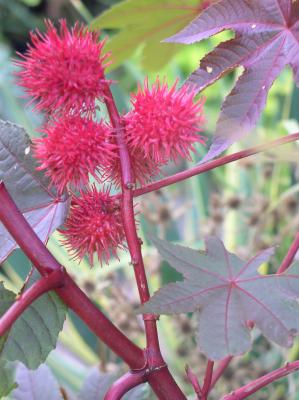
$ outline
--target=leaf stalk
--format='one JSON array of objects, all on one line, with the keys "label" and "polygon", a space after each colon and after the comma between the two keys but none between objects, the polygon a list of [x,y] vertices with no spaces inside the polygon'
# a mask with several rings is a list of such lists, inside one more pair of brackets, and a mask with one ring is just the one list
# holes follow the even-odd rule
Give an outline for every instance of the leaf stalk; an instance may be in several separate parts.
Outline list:
[{"label": "leaf stalk", "polygon": [[145,382],[146,382],[146,377],[143,371],[139,372],[129,372],[124,375],[117,380],[115,381],[106,394],[104,398],[104,400],[121,400],[123,396],[133,388]]},{"label": "leaf stalk", "polygon": [[297,252],[299,248],[299,232],[298,232],[295,237],[289,249],[278,270],[277,273],[278,274],[282,273],[288,269],[293,261]]},{"label": "leaf stalk", "polygon": [[229,394],[222,397],[222,400],[241,400],[246,398],[253,394],[264,387],[294,372],[299,370],[299,360],[291,363],[286,363],[284,367],[275,370],[265,375],[242,387]]},{"label": "leaf stalk", "polygon": [[257,146],[253,147],[228,155],[220,157],[202,164],[197,165],[194,167],[149,184],[137,189],[133,193],[134,197],[138,197],[144,194],[149,193],[190,178],[197,175],[207,172],[216,168],[241,159],[260,153],[264,152],[279,146],[299,140],[299,133],[295,133],[272,141],[267,142]]}]

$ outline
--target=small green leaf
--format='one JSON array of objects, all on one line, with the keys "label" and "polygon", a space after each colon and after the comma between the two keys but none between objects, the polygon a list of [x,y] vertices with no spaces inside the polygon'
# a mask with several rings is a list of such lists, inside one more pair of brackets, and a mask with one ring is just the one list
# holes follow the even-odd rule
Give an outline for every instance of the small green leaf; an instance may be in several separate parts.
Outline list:
[{"label": "small green leaf", "polygon": [[18,387],[13,393],[13,400],[31,400],[35,399],[46,400],[63,400],[62,394],[61,394],[58,383],[54,377],[50,369],[45,365],[41,365],[37,370],[33,371],[28,370],[23,364],[19,364],[16,371],[16,379]]},{"label": "small green leaf", "polygon": [[[15,361],[20,361],[26,365],[29,369],[36,369],[39,365],[45,361],[48,355],[56,346],[58,336],[63,326],[67,309],[64,304],[54,292],[49,292],[38,299],[19,317],[5,337],[0,339],[0,360]],[[2,315],[14,301],[15,294],[7,289],[0,282],[0,314]]]},{"label": "small green leaf", "polygon": [[126,0],[111,8],[94,19],[91,24],[91,29],[118,29],[119,32],[112,36],[105,47],[105,51],[111,51],[113,63],[109,69],[115,68],[132,55],[142,45],[142,63],[144,68],[148,70],[156,70],[161,68],[170,61],[170,60],[182,46],[175,44],[160,43],[162,40],[177,32],[189,23],[200,13],[202,0]]},{"label": "small green leaf", "polygon": [[0,378],[1,376],[0,383],[0,399],[8,395],[11,391],[17,387],[17,384],[15,383],[13,370],[12,369],[8,367],[6,363],[2,361],[1,363],[0,361]]}]

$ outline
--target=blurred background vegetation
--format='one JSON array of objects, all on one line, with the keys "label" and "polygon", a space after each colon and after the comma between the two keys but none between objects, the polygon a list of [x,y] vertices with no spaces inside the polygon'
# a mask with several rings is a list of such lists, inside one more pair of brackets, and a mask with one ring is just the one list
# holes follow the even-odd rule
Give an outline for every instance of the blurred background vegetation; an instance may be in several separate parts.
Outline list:
[{"label": "blurred background vegetation", "polygon": [[[203,249],[203,235],[216,234],[222,238],[229,249],[247,259],[268,246],[276,245],[276,255],[271,264],[263,266],[262,272],[275,271],[285,254],[299,225],[298,204],[298,145],[292,144],[223,167],[138,199],[136,209],[139,213],[140,235],[144,240],[143,250],[151,291],[155,290],[163,284],[180,279],[179,275],[161,260],[146,238],[147,232],[153,232],[171,241],[178,241],[194,248]],[[161,40],[189,22],[197,13],[200,0],[189,0],[190,10],[169,12],[163,9],[163,0],[132,0],[108,13],[101,14],[120,0],[0,0],[0,118],[22,124],[31,136],[36,136],[43,117],[32,112],[31,108],[26,106],[21,89],[16,85],[12,58],[25,51],[30,31],[36,28],[44,29],[44,18],[56,21],[63,16],[71,26],[77,20],[89,24],[94,29],[101,28],[103,35],[109,34],[107,49],[113,51],[109,77],[114,81],[113,90],[120,111],[130,108],[129,95],[147,74],[152,81],[159,75],[171,83],[178,79],[181,83],[196,67],[199,59],[217,43],[230,35],[226,33],[199,44],[189,46],[161,44]],[[84,260],[80,265],[69,259],[67,252],[60,246],[59,235],[55,233],[48,243],[48,247],[90,297],[129,337],[140,345],[144,345],[142,321],[135,313],[138,298],[128,255],[124,253],[102,269],[98,264],[92,270]],[[57,349],[50,354],[47,362],[70,400],[79,391],[85,379],[97,364],[104,373],[124,367],[113,353],[97,340],[76,316],[70,312],[60,337]],[[241,142],[231,148],[229,152],[235,151],[299,131],[298,122],[299,91],[295,88],[291,71],[286,69],[271,89],[267,105],[257,129]],[[184,368],[187,363],[202,378],[206,361],[197,349],[194,337],[194,317],[182,315],[177,317],[161,317],[159,327],[163,352],[170,367],[187,394],[192,398],[192,390],[185,378]],[[234,360],[211,395],[211,399],[218,399],[223,394],[281,365],[286,360],[293,360],[299,357],[299,341],[288,351],[271,344],[254,331],[254,347],[250,353]],[[240,70],[220,80],[202,93],[206,98],[206,124],[204,134],[211,138],[222,102],[231,89]],[[8,287],[18,292],[31,266],[19,249],[0,268],[0,277]],[[250,397],[254,399],[281,399],[299,400],[299,376],[295,374]],[[200,148],[193,162],[167,166],[164,171],[165,175],[187,168],[198,161],[207,149]],[[151,5],[146,13],[133,12],[137,3]]]}]

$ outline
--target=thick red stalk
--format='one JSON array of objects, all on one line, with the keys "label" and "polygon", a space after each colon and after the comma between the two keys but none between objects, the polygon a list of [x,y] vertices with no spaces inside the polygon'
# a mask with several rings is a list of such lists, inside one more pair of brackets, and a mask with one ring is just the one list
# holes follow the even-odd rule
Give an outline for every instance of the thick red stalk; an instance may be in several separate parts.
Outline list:
[{"label": "thick red stalk", "polygon": [[143,370],[140,372],[133,372],[135,373],[129,372],[127,373],[114,382],[113,384],[105,395],[104,400],[119,400],[123,398],[123,396],[133,388],[145,382],[146,382],[146,376]]},{"label": "thick red stalk", "polygon": [[211,170],[223,165],[263,152],[281,145],[299,140],[299,133],[295,133],[254,147],[229,155],[217,158],[217,159],[201,164],[189,169],[157,181],[151,184],[147,185],[133,191],[134,198],[150,192],[158,190],[162,188],[176,183],[200,174]]},{"label": "thick red stalk", "polygon": [[112,323],[89,299],[68,275],[65,281],[64,287],[56,290],[57,293],[61,298],[86,324],[97,336],[100,339],[125,362],[127,363],[132,370],[136,370],[143,369],[146,363],[143,351],[132,342],[120,331]]},{"label": "thick red stalk", "polygon": [[212,379],[213,374],[214,362],[209,360],[208,361],[205,374],[203,387],[202,388],[202,400],[207,400],[209,392],[210,392]]},{"label": "thick red stalk", "polygon": [[105,101],[112,125],[115,129],[117,141],[119,148],[120,161],[121,165],[122,187],[122,211],[123,221],[128,247],[130,252],[132,265],[134,266],[135,275],[140,297],[142,303],[148,301],[150,296],[141,252],[141,244],[137,234],[134,211],[132,190],[134,185],[131,169],[131,164],[129,154],[125,143],[120,116],[117,109],[111,92],[109,86],[107,86],[106,91]]},{"label": "thick red stalk", "polygon": [[[141,249],[141,242],[138,237],[137,232],[134,212],[133,193],[134,182],[132,174],[131,163],[124,136],[124,131],[118,111],[109,86],[107,84],[105,92],[105,102],[110,118],[111,123],[116,133],[116,137],[119,148],[121,170],[122,208],[122,215],[124,228],[128,247],[131,257],[131,262],[134,268],[135,277],[138,288],[141,303],[148,301],[150,297]],[[149,382],[155,392],[161,400],[165,399],[185,399],[184,395],[170,374],[165,365],[160,349],[157,329],[156,324],[156,316],[151,314],[144,315],[144,320],[147,344],[146,349],[148,369],[157,371],[153,374],[149,374]]]},{"label": "thick red stalk", "polygon": [[169,400],[180,399],[173,389],[168,389],[176,384],[173,378],[169,372],[166,366],[165,367],[153,369],[145,369],[141,371],[131,372],[128,373],[122,377],[111,386],[105,397],[105,400],[112,400],[121,399],[123,395],[133,388],[147,381],[150,384],[158,399],[165,399]]},{"label": "thick red stalk", "polygon": [[283,367],[273,371],[261,377],[231,393],[222,397],[222,400],[240,400],[244,399],[248,397],[262,388],[294,372],[299,370],[299,361],[294,361],[296,362],[288,363]]},{"label": "thick red stalk", "polygon": [[0,337],[4,335],[8,331],[12,325],[23,312],[36,300],[42,295],[47,292],[63,286],[64,284],[65,271],[61,268],[60,270],[56,270],[45,276],[41,278],[23,293],[17,297],[15,301],[12,305],[5,313],[0,319]]},{"label": "thick red stalk", "polygon": [[293,242],[290,247],[288,252],[282,262],[277,272],[277,274],[283,273],[283,272],[287,270],[293,261],[296,254],[299,248],[299,233],[297,233]]},{"label": "thick red stalk", "polygon": [[[70,308],[84,321],[95,334],[133,369],[142,369],[145,364],[144,352],[127,338],[124,334],[115,327],[112,323],[88,298],[74,282],[67,273],[65,273],[64,284],[62,288],[56,290],[57,293],[67,305]],[[49,275],[49,270],[61,270],[61,266],[40,240],[17,207],[2,182],[0,185],[0,220],[30,260],[43,276]]]},{"label": "thick red stalk", "polygon": [[185,396],[178,386],[176,382],[168,369],[166,365],[154,368],[153,366],[148,370],[148,374],[147,381],[156,395],[158,400],[186,400]]}]

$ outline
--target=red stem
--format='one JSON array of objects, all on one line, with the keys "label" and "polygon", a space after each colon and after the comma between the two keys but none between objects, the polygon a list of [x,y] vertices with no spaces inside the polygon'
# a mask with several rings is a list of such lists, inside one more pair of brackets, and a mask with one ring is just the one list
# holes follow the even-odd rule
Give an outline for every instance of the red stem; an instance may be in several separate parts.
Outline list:
[{"label": "red stem", "polygon": [[148,370],[148,376],[147,380],[151,387],[154,392],[159,400],[186,400],[186,398],[169,371],[166,364],[156,368],[152,367]]},{"label": "red stem", "polygon": [[[109,86],[107,85],[105,91],[105,102],[113,128],[115,129],[117,142],[119,149],[122,183],[122,215],[124,228],[128,247],[131,257],[131,262],[134,268],[135,277],[138,288],[141,303],[148,301],[150,297],[141,249],[141,242],[137,234],[134,210],[133,193],[134,180],[132,175],[131,162],[124,136],[124,131],[118,111],[112,94]],[[156,324],[156,316],[148,313],[144,318],[146,337],[146,350],[148,367],[151,371],[155,370],[158,372],[149,375],[149,382],[158,395],[157,389],[159,392],[159,399],[169,399],[183,400],[185,397],[166,367],[160,350],[158,334]],[[160,380],[159,385],[157,379]]]},{"label": "red stem", "polygon": [[37,299],[42,295],[47,292],[55,289],[64,285],[64,280],[65,274],[64,269],[60,269],[52,272],[47,276],[42,277],[23,293],[19,296],[17,298],[13,304],[5,313],[0,319],[0,337],[4,335],[8,331],[12,325],[23,312]]},{"label": "red stem", "polygon": [[241,400],[246,398],[269,384],[286,376],[293,372],[299,370],[299,360],[291,363],[287,363],[284,367],[277,369],[259,378],[237,390],[223,397],[222,400]]},{"label": "red stem", "polygon": [[86,324],[96,335],[100,339],[125,362],[127,363],[132,370],[139,370],[144,368],[146,362],[143,351],[132,342],[120,331],[113,324],[88,298],[68,275],[64,287],[56,290],[57,293],[61,298]]},{"label": "red stem", "polygon": [[211,385],[210,386],[210,390],[213,388],[222,375],[229,364],[232,360],[233,358],[232,356],[228,356],[220,361],[218,366],[212,377]]},{"label": "red stem", "polygon": [[252,155],[257,154],[276,147],[285,144],[299,140],[299,133],[295,133],[260,145],[255,147],[250,148],[233,154],[221,157],[203,164],[197,165],[194,167],[158,181],[135,190],[134,190],[133,194],[135,198],[142,195],[162,188],[176,183],[200,174],[211,170],[223,165],[242,159]]},{"label": "red stem", "polygon": [[104,400],[118,400],[122,399],[123,396],[133,388],[145,382],[146,382],[146,377],[144,371],[140,371],[142,372],[133,372],[135,373],[129,372],[127,373],[114,382],[106,394],[104,398]]},{"label": "red stem", "polygon": [[213,373],[214,363],[213,361],[208,360],[208,361],[205,374],[203,387],[202,388],[202,400],[206,400],[210,391],[211,387]]},{"label": "red stem", "polygon": [[132,190],[134,183],[131,171],[131,163],[128,151],[124,139],[122,126],[120,116],[117,109],[111,92],[109,86],[106,87],[105,101],[112,125],[115,129],[117,141],[119,148],[120,161],[121,165],[122,185],[122,211],[123,221],[128,247],[130,252],[132,265],[133,265],[141,302],[143,303],[149,300],[150,296],[142,257],[140,240],[137,235],[135,220],[133,200]]},{"label": "red stem", "polygon": [[[89,327],[96,335],[133,369],[139,369],[143,368],[145,363],[144,352],[127,338],[124,334],[117,329],[110,321],[88,298],[74,282],[67,273],[65,273],[64,286],[56,291],[62,299]],[[49,269],[61,271],[61,266],[40,240],[17,207],[2,182],[0,185],[0,219],[6,228],[27,256],[43,276],[48,275]]]},{"label": "red stem", "polygon": [[186,369],[185,367],[187,377],[192,386],[196,394],[198,399],[202,399],[202,389],[200,385],[196,376],[188,365],[186,365]]},{"label": "red stem", "polygon": [[298,232],[295,237],[295,238],[288,251],[277,272],[277,274],[283,273],[283,272],[287,270],[293,261],[296,254],[299,248],[299,232]]}]

